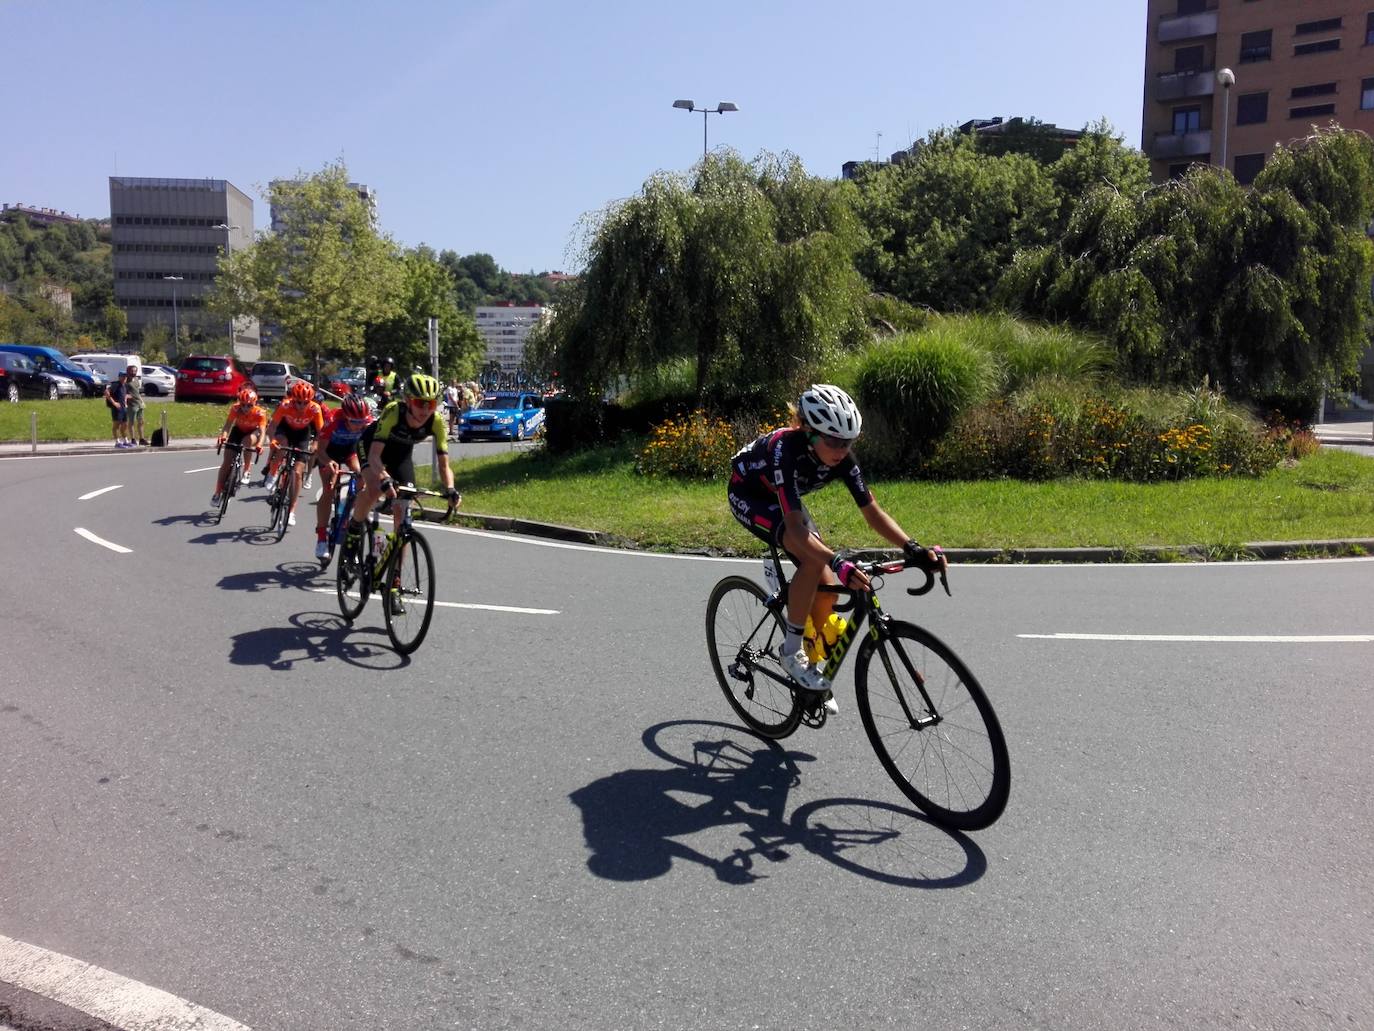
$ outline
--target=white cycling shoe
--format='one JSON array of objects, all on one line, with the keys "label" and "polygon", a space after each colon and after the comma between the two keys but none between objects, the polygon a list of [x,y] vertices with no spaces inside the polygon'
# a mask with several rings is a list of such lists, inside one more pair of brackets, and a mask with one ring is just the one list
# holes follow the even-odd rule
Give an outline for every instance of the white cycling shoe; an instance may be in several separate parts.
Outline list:
[{"label": "white cycling shoe", "polygon": [[290,526],[296,526],[296,516],[294,511],[288,512],[287,525]]},{"label": "white cycling shoe", "polygon": [[838,706],[831,692],[831,683],[820,671],[817,667],[811,664],[803,650],[784,655],[782,664],[786,672],[807,692],[824,695],[823,705],[828,714],[834,715],[838,713]]},{"label": "white cycling shoe", "polygon": [[315,551],[315,559],[322,560],[328,557],[329,551],[329,545],[327,539],[318,539]]}]

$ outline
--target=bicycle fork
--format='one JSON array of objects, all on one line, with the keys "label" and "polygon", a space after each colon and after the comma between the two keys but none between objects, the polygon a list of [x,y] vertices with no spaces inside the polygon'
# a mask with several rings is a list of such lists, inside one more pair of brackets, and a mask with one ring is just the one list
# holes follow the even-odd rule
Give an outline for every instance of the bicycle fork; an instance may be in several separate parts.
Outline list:
[{"label": "bicycle fork", "polygon": [[879,615],[875,621],[874,631],[877,641],[877,651],[894,690],[897,699],[911,727],[918,730],[937,725],[943,721],[926,689],[925,679],[914,666],[905,650],[899,646],[895,648],[902,665],[915,684],[923,700],[928,716],[918,716],[913,713],[901,688],[888,651],[889,636],[885,633],[886,615]]}]

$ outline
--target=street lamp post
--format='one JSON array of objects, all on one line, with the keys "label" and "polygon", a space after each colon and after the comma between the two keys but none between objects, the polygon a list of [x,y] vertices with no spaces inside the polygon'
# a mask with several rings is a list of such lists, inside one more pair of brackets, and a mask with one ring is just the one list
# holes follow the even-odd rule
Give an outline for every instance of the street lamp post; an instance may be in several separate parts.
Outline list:
[{"label": "street lamp post", "polygon": [[173,344],[174,350],[179,351],[179,325],[177,307],[176,283],[183,281],[184,277],[178,276],[164,275],[163,279],[172,283],[173,314],[174,318],[174,340]]},{"label": "street lamp post", "polygon": [[[211,228],[225,231],[224,255],[226,260],[230,257],[231,249],[231,233],[235,230],[241,230],[241,226],[224,223],[213,225]],[[234,354],[235,337],[235,319],[231,316],[229,323],[229,352]]]},{"label": "street lamp post", "polygon": [[1229,93],[1236,80],[1233,71],[1229,68],[1222,68],[1216,72],[1217,82],[1223,87],[1224,105],[1222,136],[1221,159],[1220,165],[1224,170],[1227,166],[1227,150],[1229,127]]},{"label": "street lamp post", "polygon": [[707,139],[707,116],[712,113],[719,114],[739,111],[736,103],[725,101],[719,102],[716,108],[696,108],[694,101],[679,99],[674,102],[672,106],[677,109],[682,109],[692,113],[699,112],[703,114],[703,158],[708,154]]}]

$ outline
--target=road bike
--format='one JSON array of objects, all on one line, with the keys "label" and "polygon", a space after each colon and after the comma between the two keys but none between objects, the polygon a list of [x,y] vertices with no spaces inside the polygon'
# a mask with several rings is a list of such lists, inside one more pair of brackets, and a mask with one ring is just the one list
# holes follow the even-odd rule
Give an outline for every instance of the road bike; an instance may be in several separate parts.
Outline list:
[{"label": "road bike", "polygon": [[309,459],[312,451],[295,447],[286,447],[284,459],[279,463],[276,475],[269,488],[268,502],[271,515],[268,533],[275,532],[278,542],[283,538],[288,527],[291,508],[291,488],[294,470],[296,465]]},{"label": "road bike", "polygon": [[[441,493],[419,489],[409,485],[395,484],[396,502],[404,504],[400,530],[383,534],[379,526],[379,515],[387,506],[381,505],[371,511],[363,533],[355,540],[344,538],[336,575],[336,589],[341,613],[350,626],[361,613],[373,591],[381,587],[385,594],[383,606],[386,630],[397,652],[407,655],[417,649],[427,633],[432,616],[435,591],[435,576],[432,552],[426,538],[415,530],[409,501],[423,497],[446,497]],[[449,500],[445,518],[454,511],[458,503],[457,498]]]},{"label": "road bike", "polygon": [[[237,493],[243,470],[243,452],[246,445],[222,442],[215,448],[218,456],[224,448],[232,449],[233,453],[228,472],[220,493],[219,507],[214,520],[216,524],[220,522],[227,511],[230,499]],[[261,453],[261,448],[254,448],[257,452]]]},{"label": "road bike", "polygon": [[[861,721],[880,763],[902,793],[938,824],[961,830],[983,829],[997,820],[1007,804],[1010,787],[1010,759],[998,718],[980,684],[951,648],[921,626],[889,617],[877,599],[885,577],[912,567],[925,571],[926,583],[907,594],[924,595],[934,587],[935,569],[926,559],[861,561],[862,552],[842,553],[871,579],[871,589],[864,592],[836,586],[818,589],[841,596],[834,611],[853,614],[824,657],[823,673],[832,683],[856,642],[855,693]],[[779,584],[771,593],[746,576],[728,576],[711,591],[706,610],[707,645],[716,677],[730,705],[749,728],[765,738],[782,739],[804,724],[817,729],[827,721],[823,695],[803,689],[783,668],[781,650],[784,636],[787,584],[775,545],[769,558]],[[945,571],[939,571],[943,587],[949,590]]]},{"label": "road bike", "polygon": [[328,553],[321,561],[321,570],[328,568],[339,545],[343,544],[357,491],[357,475],[351,469],[341,466],[336,474],[334,485],[334,498],[326,534]]}]

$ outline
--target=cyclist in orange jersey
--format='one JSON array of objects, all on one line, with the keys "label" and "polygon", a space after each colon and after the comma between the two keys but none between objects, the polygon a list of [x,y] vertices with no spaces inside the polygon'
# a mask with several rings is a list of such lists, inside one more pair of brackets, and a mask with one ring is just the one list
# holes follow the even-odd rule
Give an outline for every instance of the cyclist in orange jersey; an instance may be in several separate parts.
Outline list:
[{"label": "cyclist in orange jersey", "polygon": [[[314,399],[314,388],[308,381],[295,380],[288,389],[287,396],[274,412],[266,431],[272,442],[273,453],[263,480],[263,487],[271,482],[284,458],[280,451],[288,446],[311,452],[314,438],[324,427],[323,409]],[[305,466],[305,461],[296,461],[291,471],[290,504],[287,525],[295,525],[295,509]]]},{"label": "cyclist in orange jersey", "polygon": [[[268,422],[267,412],[257,404],[258,394],[250,387],[244,387],[239,393],[235,404],[231,405],[218,438],[218,445],[229,443],[243,447],[244,464],[241,482],[248,483],[253,460],[252,448],[262,448],[263,432]],[[211,502],[212,506],[219,504],[232,457],[230,450],[225,450]]]}]

